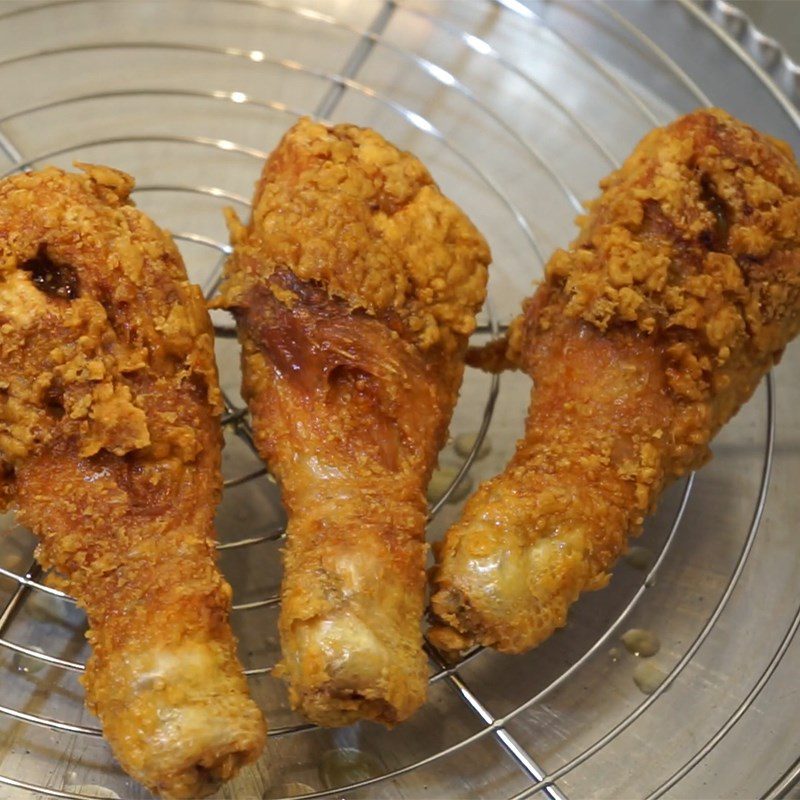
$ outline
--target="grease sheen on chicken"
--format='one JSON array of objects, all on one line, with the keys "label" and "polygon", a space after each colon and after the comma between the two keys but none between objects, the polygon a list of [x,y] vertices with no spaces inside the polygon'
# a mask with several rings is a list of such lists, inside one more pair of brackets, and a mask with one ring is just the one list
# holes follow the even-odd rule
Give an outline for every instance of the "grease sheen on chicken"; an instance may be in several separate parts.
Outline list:
[{"label": "grease sheen on chicken", "polygon": [[88,707],[100,718],[105,736],[126,772],[164,797],[189,798],[207,794],[260,754],[265,738],[264,720],[249,694],[228,620],[231,591],[215,564],[213,517],[221,492],[219,398],[210,322],[200,290],[188,282],[183,262],[171,239],[129,201],[133,179],[110,168],[82,165],[85,174],[72,174],[53,168],[0,181],[0,508],[14,507],[19,520],[39,536],[38,560],[62,574],[64,586],[87,612],[91,652],[83,679]]},{"label": "grease sheen on chicken", "polygon": [[279,670],[288,681],[292,704],[318,724],[341,725],[363,718],[394,724],[408,717],[424,701],[427,675],[421,633],[425,586],[425,491],[458,394],[467,339],[484,296],[489,252],[486,243],[464,214],[442,194],[423,165],[372,131],[345,124],[328,128],[302,119],[284,138],[268,160],[255,193],[253,217],[246,228],[232,218],[233,257],[228,261],[220,305],[234,311],[243,348],[244,393],[250,406],[258,449],[279,481],[289,517],[280,625],[283,660]]},{"label": "grease sheen on chicken", "polygon": [[507,340],[476,355],[475,361],[492,370],[513,364],[526,370],[535,381],[525,433],[504,473],[480,486],[442,543],[434,579],[432,640],[443,650],[460,651],[476,643],[515,653],[535,646],[566,622],[568,608],[581,592],[606,586],[611,566],[657,502],[665,484],[708,461],[710,440],[740,407],[800,328],[800,172],[788,146],[757,132],[718,109],[695,112],[647,135],[622,167],[601,183],[602,193],[579,221],[580,234],[569,249],[557,251],[546,266],[546,277],[513,325]]}]

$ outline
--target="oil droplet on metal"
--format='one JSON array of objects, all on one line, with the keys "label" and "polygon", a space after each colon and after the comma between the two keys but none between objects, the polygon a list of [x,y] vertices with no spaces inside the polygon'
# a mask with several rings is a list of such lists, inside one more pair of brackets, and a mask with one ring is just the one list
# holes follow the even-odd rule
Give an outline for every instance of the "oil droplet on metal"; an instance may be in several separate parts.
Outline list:
[{"label": "oil droplet on metal", "polygon": [[89,784],[78,784],[64,786],[64,791],[75,794],[103,798],[107,798],[110,800],[121,800],[120,795],[110,789],[99,785]]},{"label": "oil droplet on metal", "polygon": [[299,797],[317,791],[313,787],[305,783],[299,782],[289,782],[283,785],[283,796],[290,797]]},{"label": "oil droplet on metal", "polygon": [[295,781],[291,781],[282,784],[269,791],[264,796],[264,800],[271,800],[274,798],[299,797],[319,791],[311,786],[305,783]]},{"label": "oil droplet on metal", "polygon": [[[458,470],[450,467],[442,467],[434,471],[427,489],[427,498],[430,503],[434,503],[438,501],[447,490],[458,474]],[[448,498],[447,503],[457,503],[462,501],[470,494],[473,484],[472,478],[468,475],[466,475]]]},{"label": "oil droplet on metal", "polygon": [[[478,432],[473,433],[462,433],[455,437],[454,444],[455,453],[465,458],[469,455],[475,445],[478,437]],[[483,440],[478,448],[475,456],[475,460],[479,460],[485,458],[491,451],[491,443],[487,435]]]},{"label": "oil droplet on metal", "polygon": [[654,554],[649,548],[641,546],[631,546],[623,556],[624,560],[635,569],[643,571],[647,570],[652,564],[654,560]]},{"label": "oil droplet on metal", "polygon": [[656,691],[663,682],[666,676],[664,672],[651,661],[643,661],[638,663],[633,672],[633,679],[637,687],[645,694],[649,695]]},{"label": "oil droplet on metal", "polygon": [[[18,672],[25,674],[35,674],[42,670],[45,666],[45,662],[34,657],[26,655],[22,653],[15,653],[12,660],[13,667]],[[38,653],[43,653],[44,651],[34,645],[27,648]]]},{"label": "oil droplet on metal", "polygon": [[324,786],[328,789],[332,789],[348,785],[380,775],[383,771],[380,764],[375,757],[356,748],[343,748],[328,751],[322,755],[319,769],[320,777]]},{"label": "oil droplet on metal", "polygon": [[634,628],[628,630],[622,635],[621,640],[628,651],[634,655],[643,658],[648,658],[656,654],[660,648],[660,642],[657,636],[651,631],[644,629]]}]

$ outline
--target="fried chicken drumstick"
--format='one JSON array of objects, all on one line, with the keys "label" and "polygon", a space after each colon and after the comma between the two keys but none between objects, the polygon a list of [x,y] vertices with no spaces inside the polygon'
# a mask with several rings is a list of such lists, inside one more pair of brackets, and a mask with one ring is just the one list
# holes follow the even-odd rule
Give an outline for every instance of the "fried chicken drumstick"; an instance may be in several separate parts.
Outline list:
[{"label": "fried chicken drumstick", "polygon": [[760,134],[719,110],[697,111],[647,135],[620,170],[601,182],[603,192],[580,221],[580,234],[568,251],[557,251],[546,266],[546,276],[501,346],[490,346],[479,358],[489,369],[515,363],[527,371],[535,383],[524,436],[504,473],[482,485],[442,544],[434,579],[432,640],[443,650],[460,651],[476,643],[515,653],[534,647],[565,623],[568,609],[581,592],[605,586],[609,570],[655,505],[665,485],[708,460],[710,440],[748,398],[800,327],[800,172],[787,145]]},{"label": "fried chicken drumstick", "polygon": [[258,449],[279,481],[289,517],[280,621],[283,661],[279,668],[289,685],[291,703],[315,723],[336,726],[367,718],[391,725],[408,717],[424,700],[427,682],[421,635],[425,587],[425,489],[445,437],[463,373],[463,355],[484,295],[489,251],[483,239],[463,213],[440,192],[421,162],[399,151],[374,132],[345,124],[330,129],[303,119],[286,136],[268,160],[256,190],[253,215],[247,228],[231,219],[234,254],[228,262],[220,306],[234,311],[243,348],[243,392],[250,406]]},{"label": "fried chicken drumstick", "polygon": [[261,713],[249,696],[228,618],[232,592],[215,565],[213,518],[221,492],[219,398],[210,322],[200,290],[188,283],[185,268],[171,239],[127,200],[134,183],[127,175],[104,167],[82,166],[85,175],[71,174],[53,168],[0,181],[0,507],[15,507],[18,519],[39,536],[38,559],[63,574],[66,588],[87,612],[92,650],[83,680],[88,706],[100,718],[105,736],[126,772],[164,797],[192,798],[208,794],[261,752],[266,732]]}]

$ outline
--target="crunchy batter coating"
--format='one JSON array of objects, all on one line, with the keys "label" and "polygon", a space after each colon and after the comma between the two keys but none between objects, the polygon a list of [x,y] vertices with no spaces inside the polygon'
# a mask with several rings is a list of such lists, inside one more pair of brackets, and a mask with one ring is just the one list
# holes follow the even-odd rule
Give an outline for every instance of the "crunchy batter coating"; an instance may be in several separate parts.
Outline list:
[{"label": "crunchy batter coating", "polygon": [[432,639],[443,649],[458,651],[476,642],[514,653],[533,647],[565,623],[568,609],[581,592],[606,585],[609,569],[656,504],[665,484],[709,459],[709,443],[718,430],[738,410],[800,327],[800,173],[789,148],[717,110],[702,110],[647,135],[621,169],[601,182],[602,194],[579,221],[581,232],[569,250],[556,252],[546,267],[546,278],[512,326],[507,341],[476,355],[475,362],[496,370],[510,363],[523,367],[535,381],[525,435],[505,472],[480,487],[443,543],[434,580]]},{"label": "crunchy batter coating", "polygon": [[251,408],[258,448],[280,482],[289,519],[280,627],[284,660],[278,669],[288,681],[292,704],[320,725],[343,725],[365,717],[392,725],[408,717],[424,700],[427,681],[420,626],[424,608],[424,533],[427,511],[424,492],[448,427],[463,372],[463,353],[484,296],[489,252],[486,243],[463,213],[439,191],[426,169],[412,155],[400,152],[374,132],[343,124],[330,129],[303,119],[289,131],[269,159],[256,190],[253,216],[247,228],[231,218],[234,253],[228,263],[220,305],[234,311],[243,348],[244,393]]},{"label": "crunchy batter coating", "polygon": [[265,734],[264,720],[249,695],[228,620],[231,591],[215,565],[213,517],[221,492],[219,415],[221,410],[210,322],[200,290],[188,283],[181,257],[170,238],[127,200],[134,183],[129,176],[105,167],[81,165],[85,175],[72,174],[53,168],[0,181],[0,506],[16,508],[18,518],[39,536],[38,560],[64,575],[64,585],[88,614],[92,651],[83,680],[89,708],[101,719],[105,736],[123,767],[141,783],[168,798],[206,795],[262,751]]}]

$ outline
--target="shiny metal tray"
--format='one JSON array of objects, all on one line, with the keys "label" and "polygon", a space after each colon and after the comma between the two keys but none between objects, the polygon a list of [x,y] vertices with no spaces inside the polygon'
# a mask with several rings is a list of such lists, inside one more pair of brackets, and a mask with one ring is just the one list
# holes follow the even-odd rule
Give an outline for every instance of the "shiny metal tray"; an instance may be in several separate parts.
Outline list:
[{"label": "shiny metal tray", "polygon": [[[714,102],[800,149],[800,118],[782,91],[798,91],[800,70],[734,9],[722,2],[560,2],[275,0],[0,2],[0,172],[74,160],[108,162],[137,176],[136,203],[174,232],[195,280],[212,292],[227,248],[221,208],[229,204],[245,210],[262,159],[298,113],[373,126],[426,161],[445,191],[462,205],[488,237],[494,253],[490,303],[476,340],[490,336],[512,317],[552,249],[569,241],[581,203],[648,129],[696,106]],[[219,512],[221,564],[236,589],[233,619],[255,696],[268,714],[272,733],[264,759],[220,792],[226,798],[331,797],[772,797],[788,791],[796,778],[800,602],[800,490],[800,344],[789,348],[783,362],[717,440],[713,463],[671,489],[640,540],[639,558],[620,561],[610,587],[581,600],[565,628],[532,654],[512,658],[481,650],[448,669],[431,653],[430,701],[411,721],[390,732],[368,724],[335,731],[311,728],[289,710],[283,687],[268,674],[279,653],[276,635],[282,514],[276,488],[255,459],[238,389],[238,356],[228,317],[216,316],[219,363],[228,400],[225,497]],[[6,517],[0,547],[0,798],[149,796],[118,770],[83,703],[78,678],[86,653],[83,616],[35,566],[32,537]],[[429,535],[435,539],[456,517],[468,489],[501,469],[520,434],[529,390],[527,378],[511,374],[498,381],[469,370],[440,464],[454,484],[435,506]],[[636,626],[656,633],[662,648],[652,659],[665,680],[647,696],[632,680],[639,660],[620,645],[621,633]],[[478,431],[487,435],[470,449],[464,443]]]}]

